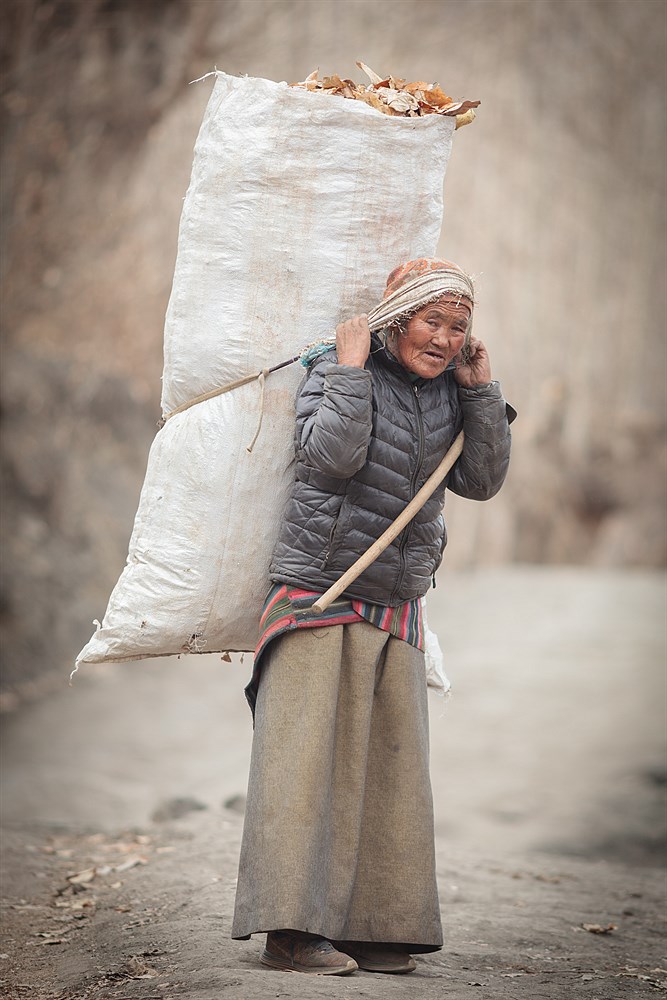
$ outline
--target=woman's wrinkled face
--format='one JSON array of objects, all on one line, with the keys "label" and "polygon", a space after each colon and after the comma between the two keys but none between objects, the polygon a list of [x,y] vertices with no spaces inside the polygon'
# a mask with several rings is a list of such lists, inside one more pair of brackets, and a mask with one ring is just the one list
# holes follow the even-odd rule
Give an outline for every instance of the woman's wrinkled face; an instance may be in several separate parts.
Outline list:
[{"label": "woman's wrinkled face", "polygon": [[452,295],[423,307],[409,320],[406,331],[391,339],[388,345],[395,357],[408,371],[427,379],[434,378],[443,373],[448,365],[459,353],[463,347],[472,313],[471,303],[465,299]]}]

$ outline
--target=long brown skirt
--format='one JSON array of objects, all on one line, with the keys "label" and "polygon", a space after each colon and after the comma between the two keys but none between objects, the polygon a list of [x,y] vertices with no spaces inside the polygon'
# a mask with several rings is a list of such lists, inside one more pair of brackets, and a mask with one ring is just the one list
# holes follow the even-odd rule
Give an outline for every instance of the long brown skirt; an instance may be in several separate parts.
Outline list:
[{"label": "long brown skirt", "polygon": [[405,944],[413,952],[436,951],[443,943],[435,871],[432,797],[429,774],[428,711],[423,654],[409,644],[365,622],[293,631],[277,638],[266,650],[260,681],[232,937],[240,940],[260,931],[292,929],[321,935],[328,939]]}]

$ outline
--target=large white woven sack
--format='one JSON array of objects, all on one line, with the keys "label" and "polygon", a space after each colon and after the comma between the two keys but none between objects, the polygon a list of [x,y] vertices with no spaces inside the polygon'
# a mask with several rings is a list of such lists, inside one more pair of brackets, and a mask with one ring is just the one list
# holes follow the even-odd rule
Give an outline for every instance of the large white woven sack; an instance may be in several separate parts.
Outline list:
[{"label": "large white woven sack", "polygon": [[[340,320],[371,308],[380,300],[387,275],[399,262],[435,253],[442,220],[442,189],[455,123],[448,117],[401,118],[381,114],[358,101],[300,90],[260,79],[236,78],[218,73],[196,144],[192,175],[183,209],[173,287],[166,319],[162,408],[165,415],[198,395],[295,356],[306,343],[331,334]],[[246,451],[257,430],[262,392],[256,381],[177,413],[159,431],[152,447],[125,568],[113,592],[102,624],[79,655],[77,663],[159,656],[189,651],[251,650],[255,647],[262,605],[268,588],[268,566],[293,478],[294,395],[305,370],[298,363],[266,377],[262,428],[252,453]]]}]

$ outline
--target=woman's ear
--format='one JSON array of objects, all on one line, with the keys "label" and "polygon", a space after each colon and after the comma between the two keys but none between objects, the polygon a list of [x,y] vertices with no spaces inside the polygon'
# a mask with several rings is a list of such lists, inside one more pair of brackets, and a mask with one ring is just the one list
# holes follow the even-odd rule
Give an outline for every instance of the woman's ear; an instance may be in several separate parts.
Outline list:
[{"label": "woman's ear", "polygon": [[407,321],[396,319],[389,325],[389,336],[395,341],[401,335],[405,336],[407,333]]}]

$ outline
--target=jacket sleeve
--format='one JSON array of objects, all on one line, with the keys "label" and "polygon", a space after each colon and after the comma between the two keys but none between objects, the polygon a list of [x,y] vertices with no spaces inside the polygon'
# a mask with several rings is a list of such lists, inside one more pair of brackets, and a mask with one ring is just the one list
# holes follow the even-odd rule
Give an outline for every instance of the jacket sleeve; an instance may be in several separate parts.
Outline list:
[{"label": "jacket sleeve", "polygon": [[485,500],[494,496],[500,489],[505,479],[509,463],[511,438],[509,425],[516,415],[515,410],[504,401],[499,383],[495,382],[469,389],[460,387],[458,391],[465,437],[462,454],[455,464],[448,479],[447,487],[455,493],[468,499]]},{"label": "jacket sleeve", "polygon": [[297,418],[297,458],[321,472],[336,478],[350,478],[365,464],[372,428],[372,393],[371,374],[366,370],[326,360],[313,367],[302,386],[296,402]]}]

